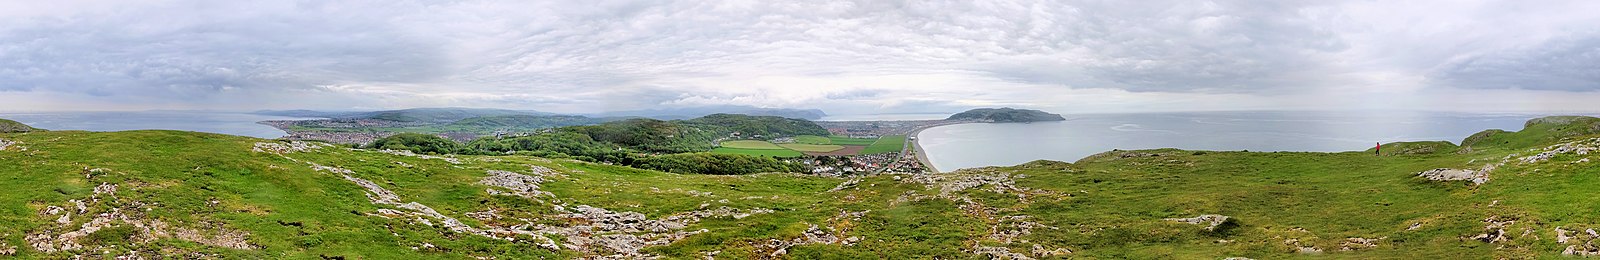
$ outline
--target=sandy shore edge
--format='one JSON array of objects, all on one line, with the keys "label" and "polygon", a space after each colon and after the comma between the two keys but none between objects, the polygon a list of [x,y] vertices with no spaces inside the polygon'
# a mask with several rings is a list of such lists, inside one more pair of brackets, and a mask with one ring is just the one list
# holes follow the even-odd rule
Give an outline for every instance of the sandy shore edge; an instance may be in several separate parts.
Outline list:
[{"label": "sandy shore edge", "polygon": [[918,161],[931,173],[940,173],[940,171],[932,164],[925,151],[920,144],[922,138],[918,136],[924,130],[937,127],[961,124],[974,123],[977,122],[953,122],[949,123],[939,124],[917,128],[906,135],[908,139],[915,139],[913,140],[908,140],[909,150],[914,153]]}]

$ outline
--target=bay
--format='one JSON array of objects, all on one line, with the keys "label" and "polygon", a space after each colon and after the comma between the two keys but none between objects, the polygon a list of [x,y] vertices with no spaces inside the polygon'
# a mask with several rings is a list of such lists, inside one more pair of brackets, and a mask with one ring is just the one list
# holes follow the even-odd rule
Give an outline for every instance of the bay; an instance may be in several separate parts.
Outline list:
[{"label": "bay", "polygon": [[999,124],[962,124],[929,128],[920,133],[917,140],[934,166],[941,171],[988,166],[1009,166],[1042,159],[1072,162],[1087,156],[1115,149],[1127,150],[1165,148],[1228,151],[1300,151],[1333,152],[1366,150],[1378,143],[1406,141],[1447,141],[1458,143],[1467,136],[1486,129],[1520,130],[1525,121],[1545,114],[1502,113],[1496,114],[1417,112],[1210,112],[1064,115],[1067,121]]},{"label": "bay", "polygon": [[236,135],[270,139],[285,136],[285,132],[269,126],[255,123],[266,120],[301,120],[310,118],[271,116],[232,112],[164,111],[140,111],[138,112],[55,112],[33,113],[0,113],[0,118],[14,120],[38,128],[53,130],[119,131],[134,130],[178,130]]}]

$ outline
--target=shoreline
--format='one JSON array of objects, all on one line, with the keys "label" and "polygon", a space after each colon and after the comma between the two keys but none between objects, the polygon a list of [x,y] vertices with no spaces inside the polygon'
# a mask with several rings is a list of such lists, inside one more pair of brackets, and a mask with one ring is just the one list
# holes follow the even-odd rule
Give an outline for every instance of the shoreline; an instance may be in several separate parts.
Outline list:
[{"label": "shoreline", "polygon": [[941,171],[934,166],[925,151],[920,144],[922,138],[918,137],[923,130],[937,127],[962,124],[975,123],[980,122],[957,121],[958,122],[952,122],[921,127],[915,129],[907,134],[907,146],[901,154],[902,158],[908,152],[913,153],[920,164],[931,173],[940,173]]}]

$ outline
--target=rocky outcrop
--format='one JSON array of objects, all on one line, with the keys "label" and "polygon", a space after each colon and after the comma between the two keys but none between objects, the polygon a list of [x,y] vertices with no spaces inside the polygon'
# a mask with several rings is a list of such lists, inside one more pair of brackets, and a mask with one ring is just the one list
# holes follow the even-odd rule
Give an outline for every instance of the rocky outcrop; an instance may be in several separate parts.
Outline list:
[{"label": "rocky outcrop", "polygon": [[1213,231],[1231,219],[1231,217],[1222,215],[1210,214],[1205,214],[1189,218],[1168,218],[1163,220],[1173,221],[1183,223],[1199,225],[1203,224],[1206,225],[1206,230]]},{"label": "rocky outcrop", "polygon": [[1533,155],[1517,158],[1521,163],[1526,164],[1538,163],[1549,160],[1558,155],[1566,154],[1587,155],[1600,150],[1600,138],[1594,138],[1586,140],[1569,142],[1552,145],[1544,148],[1544,151]]},{"label": "rocky outcrop", "polygon": [[16,142],[11,141],[4,139],[0,139],[0,151],[3,151],[7,149],[11,146],[17,144]]},{"label": "rocky outcrop", "polygon": [[1577,230],[1566,230],[1557,226],[1554,230],[1557,234],[1556,243],[1560,245],[1567,245],[1561,253],[1564,255],[1592,257],[1590,256],[1600,256],[1600,245],[1596,245],[1595,242],[1600,239],[1600,233],[1593,229],[1585,229],[1581,232]]},{"label": "rocky outcrop", "polygon": [[1478,171],[1457,169],[1440,168],[1430,170],[1418,173],[1417,176],[1430,180],[1439,181],[1470,181],[1479,184],[1487,182],[1486,173]]},{"label": "rocky outcrop", "polygon": [[331,144],[316,142],[292,141],[282,141],[278,142],[259,142],[255,143],[252,149],[253,152],[279,154],[287,154],[311,151],[334,146]]},{"label": "rocky outcrop", "polygon": [[531,166],[533,175],[525,175],[509,171],[489,170],[488,176],[480,180],[478,184],[509,189],[510,193],[505,193],[499,190],[493,189],[488,189],[487,192],[492,195],[508,195],[528,198],[547,197],[554,197],[553,194],[539,190],[539,184],[545,181],[544,177],[554,172],[548,168],[537,166]]}]

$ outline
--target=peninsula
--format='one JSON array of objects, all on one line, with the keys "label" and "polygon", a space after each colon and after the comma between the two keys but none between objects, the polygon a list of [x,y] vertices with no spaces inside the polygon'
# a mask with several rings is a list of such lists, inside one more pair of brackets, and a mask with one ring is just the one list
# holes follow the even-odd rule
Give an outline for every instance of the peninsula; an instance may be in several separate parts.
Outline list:
[{"label": "peninsula", "polygon": [[970,110],[952,115],[946,120],[967,120],[983,122],[1006,123],[1020,123],[1044,121],[1064,121],[1065,119],[1061,115],[1048,113],[1043,111],[1027,109],[999,108],[980,108]]}]

